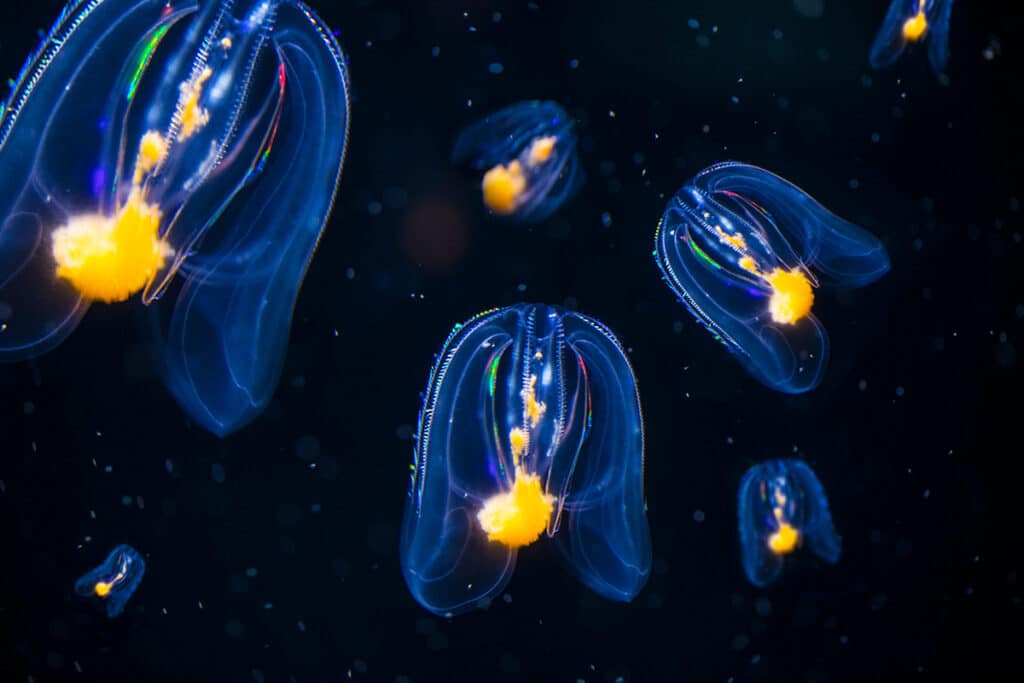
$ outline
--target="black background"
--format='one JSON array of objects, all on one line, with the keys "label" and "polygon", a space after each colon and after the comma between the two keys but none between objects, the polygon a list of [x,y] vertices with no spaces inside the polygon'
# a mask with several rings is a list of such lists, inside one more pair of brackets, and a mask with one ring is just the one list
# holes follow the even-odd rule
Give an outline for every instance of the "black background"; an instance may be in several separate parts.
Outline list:
[{"label": "black background", "polygon": [[[336,30],[349,58],[353,99],[349,148],[336,205],[299,298],[281,384],[263,417],[223,441],[190,424],[154,375],[132,305],[95,306],[65,344],[38,360],[0,367],[0,655],[2,680],[235,681],[619,680],[808,681],[945,679],[1002,670],[1007,681],[1021,677],[1021,370],[1023,316],[1021,187],[1020,8],[962,1],[953,8],[948,82],[934,78],[918,48],[891,71],[870,73],[866,55],[887,3],[826,0],[821,18],[805,18],[790,0],[389,2],[319,0],[313,8]],[[655,563],[649,583],[632,605],[605,602],[570,578],[543,544],[525,550],[507,594],[487,611],[445,620],[428,614],[413,601],[402,580],[396,549],[417,413],[430,365],[452,325],[486,308],[524,300],[567,305],[605,321],[631,351],[646,416],[648,501]],[[803,397],[778,395],[754,382],[671,296],[651,258],[654,228],[670,194],[704,166],[728,158],[758,163],[790,179],[831,209],[882,237],[894,265],[885,279],[860,291],[822,291],[815,308],[831,335],[833,358],[822,386]],[[447,164],[451,142],[462,125],[520,99],[557,99],[577,118],[587,183],[580,195],[548,221],[533,228],[503,223],[484,214],[475,175]],[[809,461],[823,482],[845,547],[835,568],[805,558],[768,589],[754,589],[742,576],[735,525],[735,485],[751,463],[796,452]],[[123,541],[146,555],[148,572],[123,616],[110,621],[71,592],[73,581]],[[0,8],[0,72],[12,77],[60,8],[52,1]],[[227,473],[222,484],[211,477],[214,463]]]}]

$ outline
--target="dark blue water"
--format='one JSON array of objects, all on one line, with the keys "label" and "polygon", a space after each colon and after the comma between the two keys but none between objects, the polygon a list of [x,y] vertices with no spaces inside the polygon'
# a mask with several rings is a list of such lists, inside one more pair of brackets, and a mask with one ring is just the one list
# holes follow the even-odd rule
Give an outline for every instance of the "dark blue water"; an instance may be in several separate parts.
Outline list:
[{"label": "dark blue water", "polygon": [[[1019,491],[1021,353],[1024,329],[1020,61],[1021,11],[962,0],[953,7],[948,77],[935,78],[918,48],[889,71],[871,72],[866,55],[887,3],[823,1],[821,17],[807,18],[790,0],[407,2],[321,0],[314,5],[349,55],[353,103],[348,152],[335,207],[299,297],[281,381],[266,413],[235,435],[220,440],[189,422],[155,375],[133,306],[94,306],[69,341],[40,359],[0,367],[0,620],[4,681],[212,681],[788,681],[945,680],[962,671],[1016,680],[1022,625]],[[486,610],[448,620],[428,614],[411,598],[400,573],[397,545],[417,417],[431,364],[453,324],[485,309],[524,301],[544,302],[582,311],[607,323],[627,346],[640,388],[646,431],[646,489],[654,570],[632,604],[607,602],[581,586],[542,544],[525,549],[505,597]],[[729,158],[754,163],[790,179],[830,209],[881,237],[893,270],[869,288],[822,294],[815,308],[832,341],[832,358],[821,387],[800,396],[779,395],[753,381],[671,296],[651,257],[655,227],[669,197],[701,168]],[[524,99],[557,99],[576,119],[587,184],[563,209],[538,226],[513,225],[489,217],[480,204],[477,175],[447,163],[457,131],[490,111]],[[754,589],[742,573],[736,525],[736,488],[744,471],[758,461],[788,457],[805,458],[823,483],[844,551],[834,567],[806,557],[776,584]],[[74,582],[122,542],[144,555],[147,575],[115,621],[73,593]],[[0,8],[0,71],[12,77],[61,8],[58,1]]]}]

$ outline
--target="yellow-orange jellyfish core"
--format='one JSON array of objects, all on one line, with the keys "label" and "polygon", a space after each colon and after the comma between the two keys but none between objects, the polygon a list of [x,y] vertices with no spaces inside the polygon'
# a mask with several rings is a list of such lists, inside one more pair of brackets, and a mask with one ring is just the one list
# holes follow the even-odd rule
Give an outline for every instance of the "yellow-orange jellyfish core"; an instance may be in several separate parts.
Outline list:
[{"label": "yellow-orange jellyfish core", "polygon": [[[715,225],[714,229],[721,243],[729,246],[738,252],[745,255],[741,259],[745,258],[750,259],[749,255],[746,255],[748,248],[746,241],[742,233],[731,234],[722,229],[721,226]],[[741,267],[745,267],[745,269],[750,270],[741,263]]]},{"label": "yellow-orange jellyfish core", "polygon": [[536,399],[535,387],[537,378],[536,375],[531,375],[526,388],[522,390],[521,394],[524,404],[524,414],[531,427],[536,427],[538,423],[544,415],[546,411],[546,405]]},{"label": "yellow-orange jellyfish core", "polygon": [[[124,204],[111,217],[95,213],[70,216],[66,224],[52,232],[52,250],[57,277],[65,279],[86,299],[107,302],[123,301],[144,288],[157,274],[174,250],[159,235],[162,211],[158,205],[147,200],[145,180],[160,169],[168,156],[172,139],[155,130],[147,130],[140,139],[135,165],[131,178],[131,189]],[[203,88],[213,75],[212,69],[207,67],[179,85],[179,94],[174,116],[177,132],[176,141],[182,143],[200,131],[210,121],[210,113],[200,104]],[[232,45],[229,38],[220,45],[227,50]]]},{"label": "yellow-orange jellyfish core", "polygon": [[[538,538],[548,526],[554,507],[555,498],[544,491],[540,478],[536,473],[528,471],[524,465],[524,458],[530,446],[530,430],[536,427],[546,411],[546,405],[535,397],[537,375],[531,375],[521,394],[523,400],[524,426],[512,428],[509,433],[509,444],[514,466],[512,487],[510,491],[498,493],[487,499],[476,517],[490,541],[499,542],[511,548],[516,548],[530,544]],[[538,352],[535,358],[539,361],[543,356]]]},{"label": "yellow-orange jellyfish core", "polygon": [[482,529],[487,533],[489,540],[501,543],[511,548],[516,548],[527,545],[539,538],[549,523],[554,507],[554,497],[543,492],[539,475],[526,472],[518,465],[515,470],[515,477],[511,491],[494,495],[486,501],[477,516]]},{"label": "yellow-orange jellyfish core", "polygon": [[521,428],[513,428],[510,432],[510,441],[511,451],[516,462],[518,462],[518,458],[525,453],[529,445],[529,432]]},{"label": "yellow-orange jellyfish core", "polygon": [[487,207],[496,214],[505,215],[513,213],[518,206],[520,196],[526,187],[526,179],[521,164],[517,161],[513,161],[506,166],[500,164],[488,170],[484,176],[482,185],[484,202]]},{"label": "yellow-orange jellyfish core", "polygon": [[72,216],[66,225],[55,230],[52,235],[52,252],[56,266],[56,275],[69,281],[86,299],[107,302],[123,301],[146,285],[163,266],[166,258],[174,252],[167,243],[158,236],[161,214],[159,208],[146,202],[139,191],[133,190],[123,208],[112,219],[96,214]]},{"label": "yellow-orange jellyfish core", "polygon": [[211,69],[207,67],[191,79],[181,84],[177,111],[179,123],[178,140],[182,141],[186,140],[201,129],[209,122],[210,116],[209,112],[198,103],[205,83],[212,77],[213,73]]},{"label": "yellow-orange jellyfish core", "polygon": [[546,162],[550,157],[558,138],[554,136],[544,136],[533,140],[530,146],[527,156],[527,164],[532,167]]},{"label": "yellow-orange jellyfish core", "polygon": [[111,589],[111,584],[106,582],[101,582],[96,583],[94,587],[94,592],[98,597],[105,598],[109,593]]},{"label": "yellow-orange jellyfish core", "polygon": [[814,294],[810,282],[800,269],[794,269],[790,271],[776,269],[765,278],[771,286],[773,291],[769,304],[769,311],[773,320],[778,323],[791,324],[805,317],[811,310],[814,300]]},{"label": "yellow-orange jellyfish core", "polygon": [[168,145],[166,140],[159,132],[150,130],[145,133],[141,140],[133,177],[133,185],[138,186],[144,176],[160,165],[166,157],[168,152]]},{"label": "yellow-orange jellyfish core", "polygon": [[[918,13],[903,23],[902,33],[905,40],[913,42],[919,40],[925,33],[928,27],[928,23],[925,13],[919,9]],[[924,0],[920,3],[924,5]]]},{"label": "yellow-orange jellyfish core", "polygon": [[799,532],[789,524],[782,522],[778,530],[769,537],[768,542],[769,548],[776,554],[786,554],[794,550],[799,539]]}]

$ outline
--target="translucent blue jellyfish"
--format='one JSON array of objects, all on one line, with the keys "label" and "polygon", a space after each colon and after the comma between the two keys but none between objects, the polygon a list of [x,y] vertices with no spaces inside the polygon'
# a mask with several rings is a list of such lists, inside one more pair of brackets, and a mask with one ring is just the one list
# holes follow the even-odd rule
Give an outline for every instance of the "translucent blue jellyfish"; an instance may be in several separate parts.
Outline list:
[{"label": "translucent blue jellyfish", "polygon": [[869,59],[872,68],[879,69],[890,66],[898,60],[908,44],[926,40],[928,59],[935,74],[941,74],[948,60],[949,25],[953,0],[892,0],[887,14],[870,50]]},{"label": "translucent blue jellyfish", "polygon": [[806,464],[798,460],[772,460],[751,467],[741,480],[738,497],[738,517],[742,562],[749,581],[756,586],[763,586],[777,579],[783,567],[784,557],[797,549],[805,546],[821,559],[830,564],[836,563],[840,557],[841,541],[833,526],[825,493],[816,476]]},{"label": "translucent blue jellyfish", "polygon": [[470,163],[474,169],[485,172],[482,183],[483,201],[492,213],[524,222],[538,222],[544,220],[575,195],[582,185],[584,176],[579,164],[576,149],[577,142],[573,121],[559,105],[553,102],[527,101],[505,108],[466,128],[457,138],[452,155],[453,164]]},{"label": "translucent blue jellyfish", "polygon": [[329,29],[297,0],[94,2],[80,0],[70,3],[21,72],[0,117],[0,313],[0,360],[14,361],[37,356],[57,346],[73,331],[91,304],[139,299],[146,306],[169,294],[164,310],[154,315],[164,381],[190,416],[210,431],[226,435],[259,415],[275,388],[286,347],[297,292],[330,210],[343,161],[348,125],[348,88],[344,58]]},{"label": "translucent blue jellyfish", "polygon": [[751,375],[773,389],[788,393],[802,393],[818,386],[827,363],[829,344],[825,329],[811,311],[817,287],[822,284],[843,287],[861,287],[881,277],[889,268],[889,257],[880,241],[862,229],[834,215],[799,188],[765,169],[728,161],[703,170],[670,200],[655,236],[655,257],[666,282],[695,317],[732,352]]},{"label": "translucent blue jellyfish", "polygon": [[95,599],[103,602],[108,618],[115,618],[123,612],[126,604],[138,587],[145,573],[145,562],[140,554],[133,548],[127,545],[117,545],[102,564],[88,572],[76,581],[74,589],[79,596],[90,599]]},{"label": "translucent blue jellyfish", "polygon": [[510,581],[519,550],[545,536],[553,543],[566,566],[587,586],[609,600],[630,601],[644,585],[650,572],[651,552],[643,489],[644,447],[642,419],[636,381],[623,348],[610,330],[592,318],[552,306],[522,304],[485,312],[454,328],[433,367],[421,411],[412,477],[401,531],[400,552],[404,578],[416,601],[435,614],[452,615],[486,604]]}]

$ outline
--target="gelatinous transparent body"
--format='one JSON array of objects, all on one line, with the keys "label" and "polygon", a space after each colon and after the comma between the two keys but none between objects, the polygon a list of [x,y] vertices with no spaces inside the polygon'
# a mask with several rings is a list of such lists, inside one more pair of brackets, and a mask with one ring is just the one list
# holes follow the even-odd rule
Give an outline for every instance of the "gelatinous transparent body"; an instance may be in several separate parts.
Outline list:
[{"label": "gelatinous transparent body", "polygon": [[582,185],[584,177],[578,161],[576,149],[577,140],[572,120],[560,106],[553,102],[527,101],[505,108],[466,128],[457,138],[452,155],[453,163],[470,163],[475,170],[486,170],[482,184],[484,204],[494,213],[524,222],[538,222],[545,219],[576,194]]},{"label": "gelatinous transparent body", "polygon": [[942,72],[948,60],[949,24],[953,0],[892,0],[882,25],[872,45],[869,55],[871,67],[878,69],[892,65],[900,58],[909,43],[926,41],[928,58],[934,72],[938,74]]},{"label": "gelatinous transparent body", "polygon": [[174,305],[153,317],[166,383],[186,411],[205,428],[222,435],[240,427],[260,413],[274,390],[286,347],[294,301],[332,203],[344,155],[348,117],[346,70],[341,51],[327,28],[297,0],[181,1],[79,0],[70,4],[21,72],[0,119],[0,313],[0,360],[17,360],[43,354],[67,338],[93,301],[114,302],[136,297],[149,305],[166,293]]},{"label": "gelatinous transparent body", "polygon": [[667,283],[694,316],[737,357],[750,374],[774,390],[790,393],[806,392],[819,384],[827,361],[829,345],[825,329],[811,312],[815,289],[821,284],[856,288],[874,281],[889,269],[888,255],[879,240],[862,229],[833,215],[798,187],[762,168],[729,161],[703,170],[670,200],[655,236],[655,257]]},{"label": "gelatinous transparent body", "polygon": [[827,500],[823,488],[815,475],[806,464],[798,460],[772,460],[751,467],[741,480],[738,497],[738,517],[742,560],[745,573],[752,584],[762,586],[774,581],[782,570],[785,555],[805,546],[821,559],[830,564],[836,563],[840,557],[841,540],[833,527]]},{"label": "gelatinous transparent body", "polygon": [[109,618],[114,618],[123,612],[126,604],[138,587],[145,572],[145,562],[140,554],[133,548],[127,545],[117,545],[102,564],[88,572],[76,581],[74,589],[79,596],[102,601]]},{"label": "gelatinous transparent body", "polygon": [[635,379],[621,345],[607,328],[592,318],[552,306],[523,304],[483,313],[452,331],[432,370],[420,418],[413,474],[402,527],[400,550],[403,573],[413,595],[424,607],[438,614],[457,614],[484,603],[502,590],[511,578],[518,549],[545,535],[552,540],[569,569],[586,585],[608,599],[630,601],[644,585],[650,570],[651,554],[643,491],[643,426]]}]

